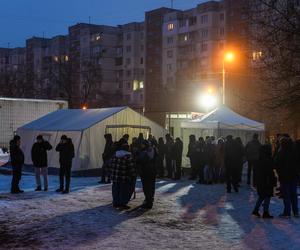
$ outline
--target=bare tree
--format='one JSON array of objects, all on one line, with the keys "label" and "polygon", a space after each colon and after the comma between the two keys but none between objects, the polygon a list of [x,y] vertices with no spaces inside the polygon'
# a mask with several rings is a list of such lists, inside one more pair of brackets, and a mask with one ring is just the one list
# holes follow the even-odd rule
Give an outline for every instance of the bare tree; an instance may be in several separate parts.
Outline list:
[{"label": "bare tree", "polygon": [[279,110],[283,110],[293,117],[296,122],[300,122],[300,5],[299,1],[289,0],[254,0],[249,2],[249,12],[251,24],[253,46],[254,50],[253,56],[255,69],[263,84],[263,90],[265,94],[264,103],[265,106],[275,111]]}]

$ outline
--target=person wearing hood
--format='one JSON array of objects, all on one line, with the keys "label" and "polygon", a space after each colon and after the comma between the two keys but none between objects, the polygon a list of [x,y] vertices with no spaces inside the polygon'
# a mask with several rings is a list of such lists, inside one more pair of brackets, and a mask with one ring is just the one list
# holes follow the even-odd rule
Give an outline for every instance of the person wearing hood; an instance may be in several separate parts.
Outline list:
[{"label": "person wearing hood", "polygon": [[11,193],[16,194],[21,193],[25,192],[19,188],[19,183],[21,179],[22,173],[22,167],[24,163],[24,154],[20,147],[21,141],[21,137],[17,135],[10,141],[10,153],[12,169],[12,173],[13,175],[11,185]]},{"label": "person wearing hood", "polygon": [[147,140],[144,140],[141,145],[141,149],[140,153],[138,157],[139,170],[144,192],[145,200],[141,207],[145,209],[151,209],[153,206],[155,191],[156,174],[155,165],[156,153],[154,149],[149,143]]},{"label": "person wearing hood", "polygon": [[253,139],[249,142],[248,142],[245,148],[245,152],[248,164],[247,179],[247,184],[250,185],[251,183],[251,177],[253,171],[253,186],[256,186],[256,171],[259,158],[259,152],[261,145],[261,144],[258,139],[259,138],[258,134],[254,134],[253,137]]},{"label": "person wearing hood", "polygon": [[44,191],[48,191],[48,176],[47,165],[48,167],[47,151],[51,150],[52,148],[51,144],[47,141],[44,140],[42,135],[38,135],[35,142],[32,147],[31,154],[33,164],[35,168],[35,174],[37,187],[36,187],[35,191],[41,191],[41,181],[40,176],[42,173],[44,180]]},{"label": "person wearing hood", "polygon": [[[107,171],[108,165],[110,161],[114,154],[114,145],[111,134],[105,134],[104,137],[106,141],[106,142],[103,154],[102,155],[103,162],[102,169],[102,174],[101,181],[98,183],[110,183],[110,178]],[[106,179],[107,177],[107,181]]]},{"label": "person wearing hood", "polygon": [[[60,183],[60,187],[55,191],[57,192],[61,192],[65,194],[69,193],[70,189],[71,167],[72,169],[72,159],[74,158],[75,154],[74,150],[74,146],[71,139],[66,136],[67,135],[63,135],[62,134],[60,143],[56,146],[56,151],[59,152],[60,172],[59,170]],[[64,178],[65,180],[65,190],[64,187]]]},{"label": "person wearing hood", "polygon": [[174,162],[173,167],[174,165],[174,179],[176,180],[180,180],[181,176],[182,159],[183,147],[183,143],[180,138],[176,138],[175,141],[173,148],[173,152]]},{"label": "person wearing hood", "polygon": [[132,155],[129,151],[129,145],[124,141],[122,145],[120,145],[118,151],[117,149],[115,156],[111,160],[109,167],[112,184],[112,188],[113,206],[120,209],[128,209],[131,208],[127,205],[130,200],[135,188],[136,176],[137,176],[136,171],[136,166]]},{"label": "person wearing hood", "polygon": [[269,214],[269,207],[271,198],[274,192],[274,187],[276,184],[276,180],[273,169],[274,169],[274,163],[272,157],[272,150],[271,145],[263,145],[260,149],[259,161],[258,164],[259,168],[257,170],[257,188],[258,198],[254,209],[252,214],[260,218],[259,208],[263,202],[263,218],[267,219],[271,219],[274,217]]},{"label": "person wearing hood", "polygon": [[197,144],[195,135],[190,135],[189,138],[188,151],[186,156],[190,159],[191,171],[191,175],[189,179],[192,180],[196,179],[198,170],[197,167]]}]

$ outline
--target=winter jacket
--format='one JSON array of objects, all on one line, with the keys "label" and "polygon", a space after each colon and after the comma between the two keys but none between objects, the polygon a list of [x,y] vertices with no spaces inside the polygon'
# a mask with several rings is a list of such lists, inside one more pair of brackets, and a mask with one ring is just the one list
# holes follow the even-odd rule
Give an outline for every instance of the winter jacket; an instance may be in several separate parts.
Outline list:
[{"label": "winter jacket", "polygon": [[164,159],[166,148],[165,149],[165,144],[159,143],[157,147],[157,151],[158,155],[159,158]]},{"label": "winter jacket", "polygon": [[219,168],[223,169],[224,168],[225,154],[225,144],[219,144],[216,146],[215,163],[214,165]]},{"label": "winter jacket", "polygon": [[52,148],[52,147],[48,141],[43,141],[40,143],[37,142],[33,144],[31,152],[32,161],[35,167],[41,168],[42,167],[47,167],[48,165],[47,155],[47,151],[51,150]]},{"label": "winter jacket", "polygon": [[194,142],[190,142],[188,146],[188,150],[187,155],[188,158],[196,158],[197,156],[197,143],[196,141]]},{"label": "winter jacket", "polygon": [[206,143],[205,150],[205,163],[209,165],[209,166],[213,166],[214,164],[216,150],[216,146],[214,144],[210,143],[208,143],[207,145]]},{"label": "winter jacket", "polygon": [[279,181],[282,183],[286,183],[293,182],[298,180],[299,168],[298,169],[297,153],[295,149],[287,150],[280,149],[277,154],[277,155],[275,159],[275,164],[277,172],[279,177]]},{"label": "winter jacket", "polygon": [[59,161],[61,165],[68,165],[72,164],[72,159],[74,158],[75,154],[74,150],[74,146],[70,138],[68,142],[63,144],[64,143],[59,143],[56,148],[56,151],[59,152]]},{"label": "winter jacket", "polygon": [[258,160],[259,158],[259,152],[261,145],[261,144],[258,140],[254,139],[252,141],[248,142],[245,149],[246,155],[247,160],[249,161]]},{"label": "winter jacket", "polygon": [[155,165],[156,154],[155,150],[151,147],[140,152],[138,157],[137,162],[139,166],[139,172],[141,177],[154,176],[155,176],[156,172]]},{"label": "winter jacket", "polygon": [[122,183],[133,182],[136,180],[137,173],[136,172],[136,166],[132,156],[130,152],[122,150],[118,150],[115,155],[111,160],[109,165],[109,169],[111,180],[114,182]]},{"label": "winter jacket", "polygon": [[113,157],[115,149],[114,151],[114,145],[113,141],[107,141],[105,145],[104,151],[102,155],[102,158],[104,162],[108,161],[109,160]]},{"label": "winter jacket", "polygon": [[165,147],[165,157],[169,159],[172,159],[172,154],[174,143],[174,142],[170,140],[166,142]]},{"label": "winter jacket", "polygon": [[176,141],[174,144],[173,148],[172,149],[172,156],[174,157],[171,157],[175,160],[178,160],[182,158],[183,147],[183,143],[180,141]]},{"label": "winter jacket", "polygon": [[17,167],[21,167],[24,163],[24,154],[22,150],[20,148],[13,139],[12,141],[11,139],[10,144],[10,151],[11,165]]},{"label": "winter jacket", "polygon": [[238,169],[239,165],[238,162],[239,162],[236,156],[237,146],[234,140],[227,140],[225,143],[225,151],[224,158],[225,168],[228,169]]},{"label": "winter jacket", "polygon": [[256,174],[256,180],[257,192],[260,197],[269,197],[273,196],[273,191],[275,183],[275,176],[273,171],[273,167],[274,163],[272,159],[273,158],[263,157],[258,161],[258,166]]}]

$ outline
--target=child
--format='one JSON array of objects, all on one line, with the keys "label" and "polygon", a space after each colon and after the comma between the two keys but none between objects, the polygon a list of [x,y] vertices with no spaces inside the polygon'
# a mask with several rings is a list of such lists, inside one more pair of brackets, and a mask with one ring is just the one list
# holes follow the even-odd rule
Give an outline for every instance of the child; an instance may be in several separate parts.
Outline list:
[{"label": "child", "polygon": [[274,218],[269,213],[269,208],[270,200],[273,195],[275,181],[275,177],[273,169],[272,150],[271,145],[263,145],[260,149],[259,161],[259,165],[257,169],[257,192],[259,197],[258,198],[254,209],[252,213],[254,215],[258,217],[260,217],[259,209],[262,203],[264,203],[263,206],[263,218],[270,219]]}]

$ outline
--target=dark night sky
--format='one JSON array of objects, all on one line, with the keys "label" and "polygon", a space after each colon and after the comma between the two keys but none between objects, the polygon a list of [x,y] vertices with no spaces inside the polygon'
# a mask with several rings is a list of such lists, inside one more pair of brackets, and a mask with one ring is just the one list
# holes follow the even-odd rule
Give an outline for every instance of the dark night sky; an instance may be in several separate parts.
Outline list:
[{"label": "dark night sky", "polygon": [[[121,24],[133,21],[142,21],[144,17],[144,12],[150,10],[161,7],[171,7],[171,0],[0,0],[0,47],[7,47],[9,43],[11,47],[24,46],[26,39],[33,36],[42,36],[44,32],[45,37],[49,37],[60,34],[66,34],[68,26],[72,25],[79,22],[88,22],[90,15],[91,19],[91,23],[113,25]],[[205,2],[202,0],[174,0],[174,8],[181,9],[187,9],[195,7],[198,3]]]}]

